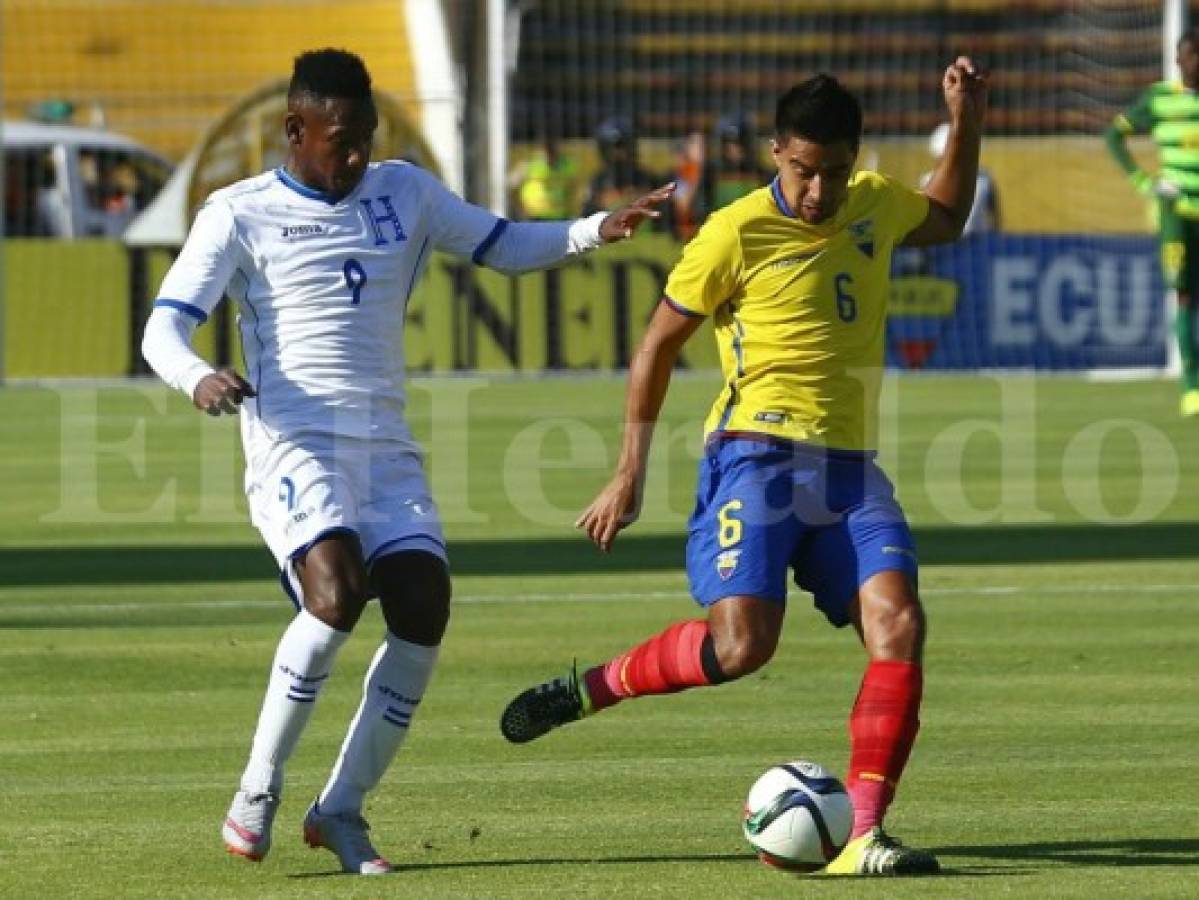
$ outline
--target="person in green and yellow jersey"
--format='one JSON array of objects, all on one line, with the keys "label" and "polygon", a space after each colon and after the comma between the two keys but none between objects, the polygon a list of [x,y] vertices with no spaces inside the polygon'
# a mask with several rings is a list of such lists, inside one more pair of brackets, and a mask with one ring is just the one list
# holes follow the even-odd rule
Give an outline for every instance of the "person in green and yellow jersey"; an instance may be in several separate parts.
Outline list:
[{"label": "person in green and yellow jersey", "polygon": [[518,199],[522,215],[524,219],[545,221],[569,218],[576,214],[579,206],[577,196],[579,192],[579,169],[574,159],[561,153],[558,143],[554,138],[546,138],[540,147],[527,163],[520,174],[518,192]]},{"label": "person in green and yellow jersey", "polygon": [[[1162,269],[1167,286],[1177,292],[1178,311],[1174,326],[1182,367],[1181,411],[1184,416],[1199,416],[1199,373],[1195,345],[1196,296],[1199,292],[1199,92],[1199,30],[1191,29],[1184,33],[1177,44],[1176,58],[1182,81],[1162,81],[1149,86],[1126,110],[1116,116],[1104,135],[1109,150],[1138,192],[1156,202]],[[1158,149],[1160,170],[1154,175],[1141,168],[1129,151],[1126,140],[1130,134],[1150,134]]]}]

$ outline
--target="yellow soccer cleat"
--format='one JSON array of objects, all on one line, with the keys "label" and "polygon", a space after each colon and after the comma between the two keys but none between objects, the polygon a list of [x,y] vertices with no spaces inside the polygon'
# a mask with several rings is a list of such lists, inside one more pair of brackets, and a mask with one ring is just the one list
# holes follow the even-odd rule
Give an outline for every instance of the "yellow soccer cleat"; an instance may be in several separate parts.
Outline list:
[{"label": "yellow soccer cleat", "polygon": [[1191,417],[1199,415],[1199,389],[1190,389],[1183,394],[1181,400],[1181,414],[1185,417]]},{"label": "yellow soccer cleat", "polygon": [[840,854],[824,869],[828,875],[877,876],[930,875],[941,871],[937,859],[929,852],[906,847],[899,841],[887,835],[881,827],[877,827],[849,842]]}]

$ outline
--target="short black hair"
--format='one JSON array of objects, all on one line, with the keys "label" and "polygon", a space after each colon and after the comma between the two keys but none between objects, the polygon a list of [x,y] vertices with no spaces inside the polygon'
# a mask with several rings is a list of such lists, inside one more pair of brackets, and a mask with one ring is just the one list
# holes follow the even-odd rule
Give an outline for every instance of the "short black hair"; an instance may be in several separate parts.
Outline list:
[{"label": "short black hair", "polygon": [[369,100],[372,96],[370,75],[361,58],[346,50],[327,48],[316,50],[306,51],[295,58],[293,71],[287,96],[291,100],[301,95],[308,95],[322,99]]},{"label": "short black hair", "polygon": [[835,77],[822,73],[794,86],[781,96],[777,103],[775,122],[776,139],[784,143],[792,137],[798,137],[824,146],[843,140],[855,149],[860,145],[862,130],[862,108],[856,97],[841,85]]}]

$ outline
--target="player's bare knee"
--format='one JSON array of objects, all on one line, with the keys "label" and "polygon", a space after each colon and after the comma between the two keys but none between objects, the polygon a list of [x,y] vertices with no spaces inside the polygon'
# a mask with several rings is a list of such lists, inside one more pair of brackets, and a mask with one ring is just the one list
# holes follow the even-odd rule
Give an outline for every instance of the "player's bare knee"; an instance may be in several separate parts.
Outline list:
[{"label": "player's bare knee", "polygon": [[757,671],[771,659],[777,646],[777,635],[746,633],[729,637],[723,640],[715,639],[714,646],[717,663],[726,680],[735,680]]},{"label": "player's bare knee", "polygon": [[871,657],[877,659],[919,659],[922,651],[927,626],[923,609],[918,600],[912,599],[879,600],[871,604],[869,616],[864,616],[864,637],[866,647]]},{"label": "player's bare knee", "polygon": [[751,596],[739,596],[724,599],[709,609],[708,622],[716,664],[726,681],[743,677],[761,668],[772,658],[778,643],[783,619],[783,606],[772,602]]},{"label": "player's bare knee", "polygon": [[310,613],[332,627],[342,630],[353,630],[371,594],[365,573],[348,566],[332,568],[314,573],[310,568],[304,581],[304,596],[305,606]]},{"label": "player's bare knee", "polygon": [[372,578],[377,587],[385,620],[390,632],[401,639],[427,646],[434,646],[440,643],[448,624],[450,612],[451,583],[445,562],[438,556],[422,551],[406,551],[386,556],[377,562],[372,572]]},{"label": "player's bare knee", "polygon": [[438,646],[441,642],[448,625],[450,609],[447,595],[442,598],[433,597],[418,606],[384,602],[382,606],[385,621],[390,632],[395,636],[406,641],[424,646]]}]

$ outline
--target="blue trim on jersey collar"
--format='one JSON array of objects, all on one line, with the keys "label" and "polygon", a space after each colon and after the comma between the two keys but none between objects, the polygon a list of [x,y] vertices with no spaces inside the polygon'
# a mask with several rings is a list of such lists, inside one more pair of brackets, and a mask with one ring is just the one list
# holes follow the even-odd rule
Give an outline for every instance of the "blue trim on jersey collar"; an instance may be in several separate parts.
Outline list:
[{"label": "blue trim on jersey collar", "polygon": [[346,198],[342,197],[336,198],[327,192],[305,186],[288,173],[284,167],[280,166],[275,170],[278,178],[288,187],[305,198],[317,200],[330,205],[335,205]]},{"label": "blue trim on jersey collar", "polygon": [[196,319],[200,324],[204,324],[208,318],[208,314],[201,308],[187,302],[164,298],[160,298],[154,301],[153,307],[157,308],[161,307],[175,309],[184,313]]},{"label": "blue trim on jersey collar", "polygon": [[779,210],[786,216],[790,218],[797,218],[796,214],[790,207],[782,193],[780,183],[780,179],[776,176],[772,181],[770,186],[772,195]]}]

